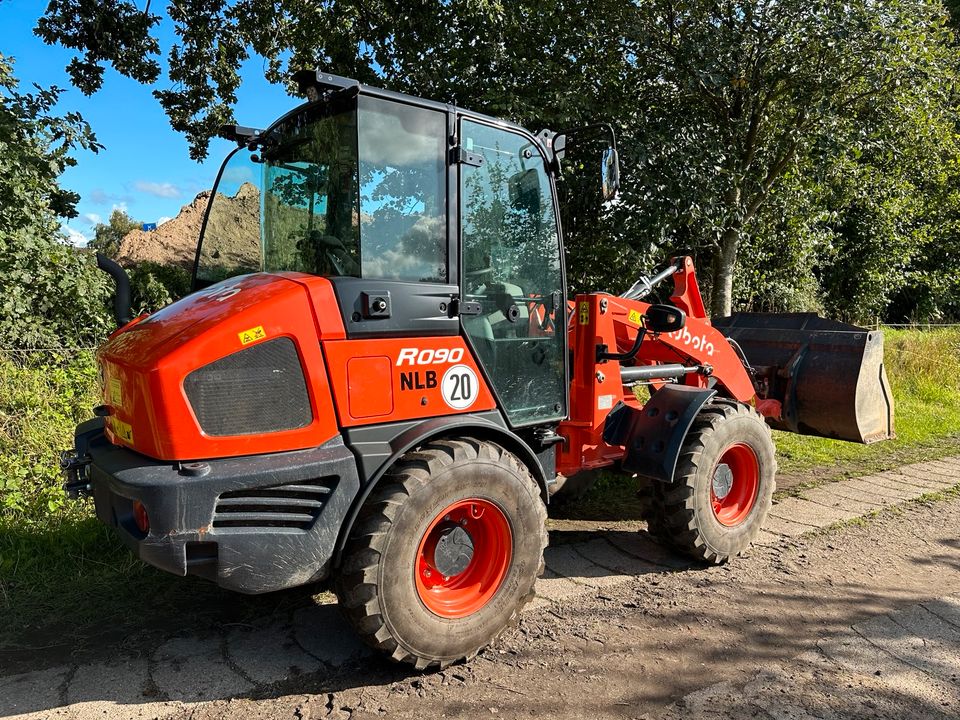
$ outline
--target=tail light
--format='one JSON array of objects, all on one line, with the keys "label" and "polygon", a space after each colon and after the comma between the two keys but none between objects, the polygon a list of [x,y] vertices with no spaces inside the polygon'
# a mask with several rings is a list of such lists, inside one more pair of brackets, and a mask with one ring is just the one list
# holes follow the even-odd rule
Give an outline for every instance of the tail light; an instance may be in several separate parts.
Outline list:
[{"label": "tail light", "polygon": [[146,508],[141,501],[135,500],[133,503],[133,512],[134,520],[138,528],[142,533],[147,534],[149,533],[150,523]]}]

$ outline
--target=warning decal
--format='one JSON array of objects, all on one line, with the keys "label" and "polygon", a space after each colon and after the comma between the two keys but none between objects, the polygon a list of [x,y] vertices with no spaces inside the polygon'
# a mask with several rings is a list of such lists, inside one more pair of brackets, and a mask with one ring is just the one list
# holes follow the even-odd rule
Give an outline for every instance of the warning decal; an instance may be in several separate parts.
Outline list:
[{"label": "warning decal", "polygon": [[587,325],[589,322],[589,317],[590,313],[589,302],[584,301],[579,304],[579,323],[582,325]]},{"label": "warning decal", "polygon": [[249,329],[239,333],[237,333],[242,345],[247,345],[256,341],[266,338],[266,334],[262,325],[257,327]]}]

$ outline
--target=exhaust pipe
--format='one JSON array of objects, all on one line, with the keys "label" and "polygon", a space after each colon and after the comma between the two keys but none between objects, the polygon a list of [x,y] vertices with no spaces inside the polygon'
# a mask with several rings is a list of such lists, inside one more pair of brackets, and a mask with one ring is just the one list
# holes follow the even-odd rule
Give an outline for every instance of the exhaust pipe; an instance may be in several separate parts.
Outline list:
[{"label": "exhaust pipe", "polygon": [[98,252],[96,258],[98,268],[108,274],[114,279],[116,286],[116,291],[114,299],[114,314],[119,327],[123,327],[132,320],[130,288],[129,277],[123,268],[113,260]]}]

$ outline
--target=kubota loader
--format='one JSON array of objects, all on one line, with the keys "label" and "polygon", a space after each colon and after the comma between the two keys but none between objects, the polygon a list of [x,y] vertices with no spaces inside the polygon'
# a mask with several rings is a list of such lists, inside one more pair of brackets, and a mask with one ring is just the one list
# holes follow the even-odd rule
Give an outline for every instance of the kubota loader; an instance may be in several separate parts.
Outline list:
[{"label": "kubota loader", "polygon": [[[588,292],[568,301],[556,189],[567,137],[576,140],[579,131],[530,133],[512,124],[447,105],[377,89],[319,71],[296,75],[307,101],[263,131],[233,126],[223,132],[238,143],[220,169],[201,232],[194,267],[195,293],[152,314],[130,319],[125,271],[103,257],[99,263],[116,278],[118,328],[98,351],[104,401],[76,431],[75,448],[62,458],[71,495],[92,495],[99,518],[112,527],[143,561],[178,575],[195,574],[242,593],[263,593],[330,578],[348,620],[367,643],[421,669],[472,656],[518,617],[543,569],[548,499],[566,478],[603,467],[638,475],[647,486],[649,531],[661,541],[706,563],[720,563],[744,550],[758,533],[771,505],[777,465],[769,426],[859,442],[877,441],[893,433],[893,405],[883,369],[882,335],[808,316],[707,318],[690,257],[680,257],[621,296]],[[611,137],[602,159],[605,197],[615,194],[619,170],[612,129],[599,127]],[[670,304],[644,303],[654,287],[671,281]]]}]

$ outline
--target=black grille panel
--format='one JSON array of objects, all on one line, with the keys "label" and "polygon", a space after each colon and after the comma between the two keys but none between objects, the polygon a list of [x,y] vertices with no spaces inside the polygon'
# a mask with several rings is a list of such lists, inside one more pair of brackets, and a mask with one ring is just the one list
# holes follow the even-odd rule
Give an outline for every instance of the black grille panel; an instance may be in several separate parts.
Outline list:
[{"label": "black grille panel", "polygon": [[268,527],[308,529],[318,517],[336,484],[336,478],[325,478],[297,483],[261,488],[225,492],[218,497],[213,522],[213,528],[261,528]]},{"label": "black grille panel", "polygon": [[190,373],[184,381],[186,395],[203,431],[210,435],[219,436],[267,433],[304,427],[313,421],[306,384],[296,347],[290,338],[277,338],[234,353]]}]

